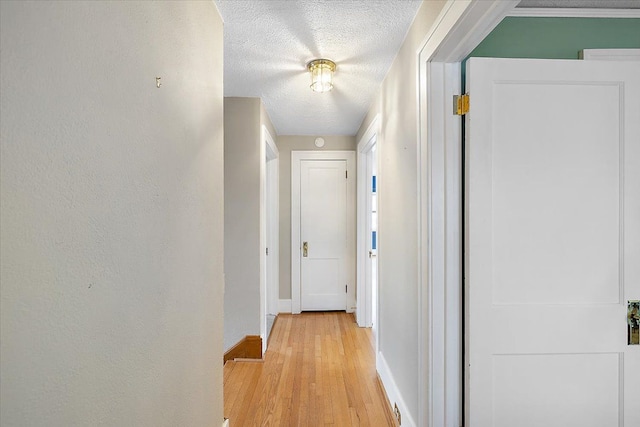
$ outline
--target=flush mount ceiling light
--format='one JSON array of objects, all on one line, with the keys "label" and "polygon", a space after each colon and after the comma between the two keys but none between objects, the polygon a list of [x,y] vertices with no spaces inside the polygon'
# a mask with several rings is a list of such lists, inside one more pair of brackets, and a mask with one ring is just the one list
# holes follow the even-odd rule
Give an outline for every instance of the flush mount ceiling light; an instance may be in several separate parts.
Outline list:
[{"label": "flush mount ceiling light", "polygon": [[333,87],[332,80],[336,65],[333,61],[326,59],[316,59],[308,63],[307,67],[311,75],[311,84],[310,86],[313,91],[322,93],[330,91]]}]

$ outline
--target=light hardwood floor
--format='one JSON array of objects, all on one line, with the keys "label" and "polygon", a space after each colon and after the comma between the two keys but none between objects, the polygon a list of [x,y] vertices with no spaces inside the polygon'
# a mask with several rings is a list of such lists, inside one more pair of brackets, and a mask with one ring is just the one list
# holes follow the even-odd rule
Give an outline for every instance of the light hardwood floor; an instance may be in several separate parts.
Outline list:
[{"label": "light hardwood floor", "polygon": [[298,315],[279,315],[273,328],[264,362],[240,362],[228,361],[224,367],[224,412],[232,427],[257,426],[395,426],[388,402],[383,392],[375,370],[374,346],[371,329],[358,327],[352,315],[342,312],[306,313]]}]

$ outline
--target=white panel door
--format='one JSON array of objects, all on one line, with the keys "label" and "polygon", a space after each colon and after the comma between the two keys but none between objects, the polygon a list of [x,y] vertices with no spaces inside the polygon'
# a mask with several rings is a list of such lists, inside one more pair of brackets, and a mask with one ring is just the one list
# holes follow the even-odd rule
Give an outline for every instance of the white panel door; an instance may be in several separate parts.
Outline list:
[{"label": "white panel door", "polygon": [[467,87],[470,97],[470,112],[466,118],[466,333],[467,351],[466,418],[469,426],[522,427],[581,427],[640,426],[640,346],[627,345],[626,312],[627,300],[640,299],[640,63],[622,62],[493,59],[473,58],[467,63]]},{"label": "white panel door", "polygon": [[302,311],[321,310],[345,310],[347,298],[346,288],[347,282],[348,243],[347,234],[347,165],[345,160],[303,160],[300,167],[301,239],[301,307]]}]

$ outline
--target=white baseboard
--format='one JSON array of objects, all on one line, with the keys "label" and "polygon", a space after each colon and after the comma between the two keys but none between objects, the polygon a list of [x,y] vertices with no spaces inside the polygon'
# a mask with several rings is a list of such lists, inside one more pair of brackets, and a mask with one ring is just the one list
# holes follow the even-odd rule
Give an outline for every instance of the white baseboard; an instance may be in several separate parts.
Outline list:
[{"label": "white baseboard", "polygon": [[292,311],[292,300],[290,299],[282,299],[278,300],[278,312],[281,313],[291,313]]},{"label": "white baseboard", "polygon": [[379,352],[376,358],[376,368],[385,389],[388,399],[391,404],[391,410],[393,414],[393,404],[397,405],[401,415],[403,427],[415,427],[416,424],[404,401],[400,392],[394,380],[388,365],[381,351]]}]

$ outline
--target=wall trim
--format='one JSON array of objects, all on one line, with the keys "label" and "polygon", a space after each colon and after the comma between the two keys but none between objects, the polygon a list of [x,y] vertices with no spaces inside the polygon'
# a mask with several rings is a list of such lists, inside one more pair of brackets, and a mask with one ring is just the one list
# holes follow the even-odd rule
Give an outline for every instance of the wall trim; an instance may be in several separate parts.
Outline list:
[{"label": "wall trim", "polygon": [[389,367],[382,353],[378,351],[376,359],[376,370],[377,368],[379,378],[382,384],[388,400],[391,406],[391,411],[393,414],[393,407],[394,403],[398,406],[402,419],[402,427],[415,427],[416,424],[402,396]]},{"label": "wall trim", "polygon": [[292,311],[292,303],[291,299],[279,299],[278,302],[278,313],[291,313]]},{"label": "wall trim", "polygon": [[232,347],[228,351],[224,353],[223,359],[223,363],[225,363],[229,360],[242,359],[262,359],[262,338],[258,335],[247,335]]},{"label": "wall trim", "polygon": [[570,18],[640,18],[640,9],[598,9],[592,8],[588,9],[572,8],[516,8],[506,16],[515,17],[547,17]]}]

